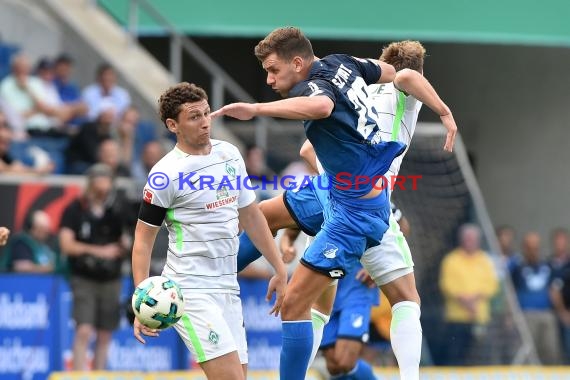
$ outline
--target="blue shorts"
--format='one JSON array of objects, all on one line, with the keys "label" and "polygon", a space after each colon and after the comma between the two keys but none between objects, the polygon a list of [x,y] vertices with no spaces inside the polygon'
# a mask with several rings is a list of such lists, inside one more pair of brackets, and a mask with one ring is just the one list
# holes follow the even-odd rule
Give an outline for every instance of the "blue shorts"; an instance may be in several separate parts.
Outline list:
[{"label": "blue shorts", "polygon": [[378,197],[371,199],[359,199],[338,201],[331,197],[324,210],[324,222],[321,229],[316,235],[314,240],[304,253],[301,263],[309,268],[332,278],[342,278],[348,272],[352,271],[359,263],[360,258],[366,250],[379,244],[384,232],[388,229],[390,212],[390,205],[388,200],[387,191],[383,191]]},{"label": "blue shorts", "polygon": [[285,205],[291,216],[296,223],[303,232],[310,236],[315,236],[319,231],[324,221],[323,210],[328,201],[328,190],[323,183],[323,175],[312,177],[312,183],[306,185],[299,189],[285,191],[283,198]]},{"label": "blue shorts", "polygon": [[323,337],[321,342],[320,349],[325,349],[335,345],[337,339],[345,339],[354,340],[366,343],[369,338],[369,330],[370,316],[372,304],[368,303],[362,303],[362,304],[346,307],[342,310],[335,312],[331,315],[330,321],[324,326]]}]

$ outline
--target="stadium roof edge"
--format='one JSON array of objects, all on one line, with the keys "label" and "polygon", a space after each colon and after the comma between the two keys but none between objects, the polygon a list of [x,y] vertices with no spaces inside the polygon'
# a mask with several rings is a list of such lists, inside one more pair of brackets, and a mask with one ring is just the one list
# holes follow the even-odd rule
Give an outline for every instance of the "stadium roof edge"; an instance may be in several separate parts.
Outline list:
[{"label": "stadium roof edge", "polygon": [[[570,47],[570,23],[566,20],[570,10],[570,0],[545,0],[538,2],[531,0],[480,0],[476,2],[452,0],[408,0],[404,8],[400,6],[386,11],[384,2],[373,0],[357,0],[359,7],[351,9],[348,3],[332,3],[326,0],[289,0],[286,6],[276,10],[263,0],[248,0],[246,8],[243,3],[232,0],[218,0],[214,10],[209,2],[182,2],[174,0],[146,0],[152,5],[182,33],[192,36],[219,37],[261,38],[276,27],[286,25],[298,25],[311,39],[374,40],[417,39],[426,42],[481,43]],[[126,26],[128,18],[129,0],[98,0],[99,4],[105,9],[120,23]],[[138,31],[140,35],[153,36],[167,35],[165,30],[154,22],[143,9],[139,9]],[[348,17],[353,10],[354,17]]]}]

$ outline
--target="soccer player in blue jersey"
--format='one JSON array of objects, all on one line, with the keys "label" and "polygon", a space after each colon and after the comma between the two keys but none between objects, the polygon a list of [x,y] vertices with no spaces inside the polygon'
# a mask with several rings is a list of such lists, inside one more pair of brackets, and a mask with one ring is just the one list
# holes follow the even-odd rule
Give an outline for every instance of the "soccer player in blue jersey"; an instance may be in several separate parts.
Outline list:
[{"label": "soccer player in blue jersey", "polygon": [[[419,110],[423,102],[441,116],[442,123],[448,132],[443,150],[451,151],[457,129],[451,112],[422,74],[425,49],[418,41],[403,41],[390,44],[383,51],[381,59],[393,65],[399,70],[393,85],[372,85],[374,104],[381,116],[381,131],[386,139],[396,139],[409,145],[415,130]],[[419,320],[419,300],[412,270],[412,263],[406,243],[396,226],[391,226],[390,232],[384,235],[381,245],[365,255],[365,261],[379,257],[382,269],[374,274],[376,282],[385,291],[393,308],[394,320],[392,335],[392,343],[399,365],[402,379],[417,379],[419,375],[419,361],[421,350],[421,328]],[[281,196],[262,202],[260,206],[273,232],[280,228],[296,226],[312,237],[319,229],[324,219],[321,210],[326,202],[326,191],[322,191],[315,180],[314,187],[306,186],[297,191],[287,191]],[[342,340],[335,347],[336,353],[330,355],[331,360],[337,357],[343,359],[333,365],[340,371],[350,372],[353,379],[373,379],[372,371],[366,363],[350,359],[356,343]],[[323,324],[328,320],[334,297],[334,288],[330,288],[325,297],[321,297],[312,312],[316,336],[314,350],[318,347]],[[260,256],[252,247],[246,235],[241,235],[238,259],[239,270]],[[320,171],[311,144],[305,144],[300,153],[316,171]],[[397,175],[401,161],[400,156],[392,165],[387,175]],[[349,287],[357,292],[366,292],[365,288]],[[347,275],[343,281],[354,277]]]},{"label": "soccer player in blue jersey", "polygon": [[[379,178],[387,171],[394,158],[404,152],[405,144],[381,141],[377,112],[372,106],[367,86],[374,83],[392,82],[396,71],[391,65],[373,60],[356,58],[346,55],[331,55],[320,59],[315,57],[310,42],[298,28],[286,27],[273,31],[255,47],[255,54],[267,72],[267,84],[286,99],[267,103],[236,103],[228,105],[213,113],[212,117],[225,115],[244,120],[259,116],[267,116],[303,120],[306,134],[331,181],[328,202],[324,211],[324,224],[293,274],[282,306],[283,334],[280,368],[280,378],[284,380],[304,379],[313,346],[313,332],[311,322],[311,306],[335,278],[341,278],[355,266],[365,250],[378,244],[388,225],[390,210],[387,194]],[[349,187],[338,178],[343,174],[351,181]],[[356,177],[369,180],[357,182]]]}]

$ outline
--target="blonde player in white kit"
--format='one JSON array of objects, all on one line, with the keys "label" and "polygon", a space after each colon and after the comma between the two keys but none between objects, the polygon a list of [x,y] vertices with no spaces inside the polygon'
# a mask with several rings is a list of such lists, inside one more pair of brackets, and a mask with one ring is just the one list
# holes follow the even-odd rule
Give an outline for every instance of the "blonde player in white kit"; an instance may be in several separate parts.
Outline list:
[{"label": "blonde player in white kit", "polygon": [[[160,115],[167,128],[178,136],[175,148],[156,164],[150,172],[144,192],[135,233],[132,262],[135,286],[149,276],[151,253],[158,230],[165,218],[169,232],[169,244],[167,260],[162,275],[176,281],[184,293],[185,313],[175,328],[209,379],[222,380],[246,379],[247,348],[237,274],[237,258],[239,225],[246,230],[254,243],[275,269],[276,275],[269,281],[268,300],[274,291],[278,295],[271,312],[278,315],[284,295],[287,279],[286,269],[279,255],[266,221],[255,201],[255,195],[248,181],[244,161],[236,147],[226,142],[210,139],[211,122],[210,109],[205,91],[193,84],[181,83],[167,90],[159,99]],[[135,317],[134,336],[144,344],[143,336],[158,336],[158,331],[142,326]]]}]

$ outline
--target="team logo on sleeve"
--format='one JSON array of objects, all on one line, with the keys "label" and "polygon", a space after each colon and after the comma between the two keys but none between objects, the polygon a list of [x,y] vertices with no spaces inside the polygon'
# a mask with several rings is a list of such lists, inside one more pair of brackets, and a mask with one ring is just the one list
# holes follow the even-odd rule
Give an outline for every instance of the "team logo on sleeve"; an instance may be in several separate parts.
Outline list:
[{"label": "team logo on sleeve", "polygon": [[143,198],[144,202],[151,204],[152,204],[152,202],[154,194],[149,190],[145,188],[143,194]]}]

